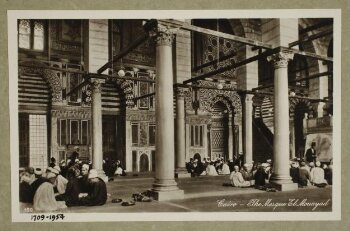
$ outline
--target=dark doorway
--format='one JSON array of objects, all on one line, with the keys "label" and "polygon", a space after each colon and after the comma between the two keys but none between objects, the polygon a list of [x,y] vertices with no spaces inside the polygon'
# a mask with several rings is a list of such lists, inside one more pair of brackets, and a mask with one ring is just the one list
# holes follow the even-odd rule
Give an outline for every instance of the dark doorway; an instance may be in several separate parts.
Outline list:
[{"label": "dark doorway", "polygon": [[110,160],[116,160],[120,158],[118,158],[117,141],[117,116],[113,115],[103,115],[102,120],[102,131],[103,151],[103,157],[104,159],[108,158]]},{"label": "dark doorway", "polygon": [[210,133],[211,141],[210,139],[211,147],[211,153],[210,157],[213,159],[222,157],[226,160],[228,160],[228,112],[227,108],[225,104],[221,102],[217,102],[214,106],[212,110],[212,123]]},{"label": "dark doorway", "polygon": [[139,168],[140,172],[145,172],[149,171],[149,160],[147,155],[146,154],[142,154],[140,157],[140,161]]}]

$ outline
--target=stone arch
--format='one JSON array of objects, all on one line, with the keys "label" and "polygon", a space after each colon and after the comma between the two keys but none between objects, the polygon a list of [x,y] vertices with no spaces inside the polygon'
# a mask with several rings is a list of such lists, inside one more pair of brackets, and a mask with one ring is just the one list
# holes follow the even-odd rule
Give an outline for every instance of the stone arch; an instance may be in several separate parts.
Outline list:
[{"label": "stone arch", "polygon": [[[134,90],[133,83],[131,80],[117,79],[111,79],[120,89],[124,96],[125,100],[125,105],[127,108],[131,108],[134,106],[134,102],[133,97],[134,99],[133,90]],[[129,72],[125,73],[127,74],[131,74],[133,78],[133,73]]]},{"label": "stone arch", "polygon": [[[207,112],[210,112],[213,105],[213,102],[217,99],[222,98],[226,100],[230,106],[228,109],[230,113],[234,110],[235,116],[240,117],[242,114],[242,106],[240,97],[236,91],[225,91],[213,89],[200,88],[198,92],[199,92],[200,106],[200,110],[203,110]],[[205,87],[216,87],[216,84],[214,82],[204,81],[200,81],[199,85]],[[230,84],[223,84],[225,88],[229,88],[233,89],[234,87]]]},{"label": "stone arch", "polygon": [[213,113],[213,110],[216,104],[220,102],[221,103],[226,107],[229,113],[232,113],[233,112],[233,108],[231,102],[225,97],[221,95],[218,95],[214,97],[210,103],[211,103],[210,112]]},{"label": "stone arch", "polygon": [[297,106],[303,104],[307,107],[309,112],[311,112],[313,111],[313,107],[309,100],[300,98],[290,98],[289,101],[289,112],[290,118],[294,118],[294,116],[295,110]]},{"label": "stone arch", "polygon": [[48,84],[51,91],[51,101],[54,102],[61,102],[62,100],[62,90],[61,81],[58,75],[57,76],[58,71],[50,70],[48,65],[39,61],[25,61],[19,63],[19,70],[18,74],[20,75],[29,74],[36,74],[42,76],[42,77]]}]

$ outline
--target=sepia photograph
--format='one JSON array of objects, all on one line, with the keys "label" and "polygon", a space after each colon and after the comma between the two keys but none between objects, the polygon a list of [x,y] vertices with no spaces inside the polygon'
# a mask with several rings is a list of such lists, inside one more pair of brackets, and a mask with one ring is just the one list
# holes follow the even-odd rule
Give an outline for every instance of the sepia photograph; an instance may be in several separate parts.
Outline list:
[{"label": "sepia photograph", "polygon": [[341,80],[340,63],[340,10],[251,10],[247,11],[215,10],[209,11],[72,11],[8,11],[9,47],[13,52],[9,54],[10,78],[11,182],[12,220],[16,222],[54,221],[59,222],[75,221],[210,220],[340,220],[340,159],[340,84]]}]

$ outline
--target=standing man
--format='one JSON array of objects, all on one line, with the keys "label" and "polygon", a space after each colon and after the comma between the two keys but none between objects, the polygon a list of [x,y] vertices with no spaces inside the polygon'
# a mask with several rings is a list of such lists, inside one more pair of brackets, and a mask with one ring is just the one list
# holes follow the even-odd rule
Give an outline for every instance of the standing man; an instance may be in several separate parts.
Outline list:
[{"label": "standing man", "polygon": [[316,152],[315,148],[316,144],[317,143],[313,142],[312,141],[311,146],[309,149],[307,149],[305,156],[307,162],[309,163],[313,162],[314,164],[316,160]]}]

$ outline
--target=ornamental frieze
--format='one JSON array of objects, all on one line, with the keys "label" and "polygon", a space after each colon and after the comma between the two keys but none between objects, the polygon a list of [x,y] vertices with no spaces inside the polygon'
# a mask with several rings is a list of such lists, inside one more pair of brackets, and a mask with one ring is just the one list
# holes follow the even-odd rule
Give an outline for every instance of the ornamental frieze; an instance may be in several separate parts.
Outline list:
[{"label": "ornamental frieze", "polygon": [[129,121],[144,121],[155,122],[155,113],[148,112],[142,111],[128,111],[126,114],[126,120]]},{"label": "ornamental frieze", "polygon": [[205,117],[191,116],[187,116],[186,119],[186,123],[189,124],[199,124],[197,125],[204,124],[210,124],[212,123],[212,119],[209,117]]},{"label": "ornamental frieze", "polygon": [[63,108],[61,109],[57,109],[51,110],[51,113],[52,117],[62,118],[81,119],[91,119],[91,110],[82,110],[81,108],[73,109],[69,109]]}]

